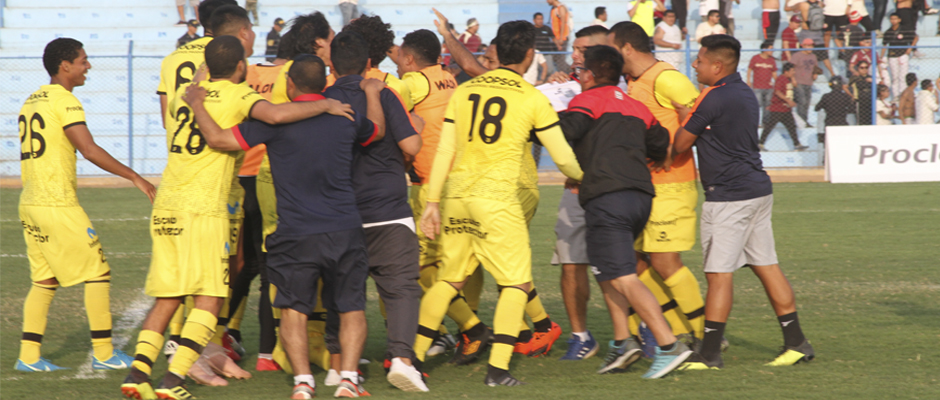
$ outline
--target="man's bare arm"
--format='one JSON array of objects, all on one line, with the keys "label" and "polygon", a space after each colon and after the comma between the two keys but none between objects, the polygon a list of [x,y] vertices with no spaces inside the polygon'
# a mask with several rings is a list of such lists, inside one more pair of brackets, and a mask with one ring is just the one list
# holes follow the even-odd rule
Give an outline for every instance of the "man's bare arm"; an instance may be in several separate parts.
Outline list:
[{"label": "man's bare arm", "polygon": [[448,50],[450,51],[452,59],[471,77],[476,77],[489,71],[476,60],[476,58],[447,28],[447,18],[437,10],[432,8],[438,19],[433,22],[438,29],[438,33],[442,35]]},{"label": "man's bare arm", "polygon": [[293,102],[275,105],[267,101],[259,101],[251,110],[250,117],[272,125],[290,123],[313,117],[325,113],[342,116],[354,121],[352,107],[342,103],[334,99],[325,99],[317,101]]},{"label": "man's bare arm", "polygon": [[110,173],[129,180],[153,202],[156,192],[155,187],[134,171],[117,160],[94,142],[92,135],[85,124],[77,124],[67,128],[64,132],[66,136],[75,148],[81,153],[83,157],[102,169]]},{"label": "man's bare arm", "polygon": [[204,107],[204,100],[207,92],[203,87],[196,85],[190,85],[183,96],[183,100],[187,102],[194,113],[195,118],[203,137],[210,148],[222,151],[233,151],[242,149],[236,138],[231,128],[223,129],[217,124]]}]

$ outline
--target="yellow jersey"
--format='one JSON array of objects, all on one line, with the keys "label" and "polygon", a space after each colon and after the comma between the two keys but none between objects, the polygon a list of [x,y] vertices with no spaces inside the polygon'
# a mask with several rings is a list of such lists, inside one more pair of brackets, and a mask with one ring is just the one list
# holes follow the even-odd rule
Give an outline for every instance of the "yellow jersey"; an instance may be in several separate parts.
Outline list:
[{"label": "yellow jersey", "polygon": [[[182,100],[185,84],[168,104],[172,114],[167,131],[168,159],[154,204],[154,210],[181,211],[229,219],[230,214],[227,207],[238,207],[227,203],[231,192],[236,171],[236,160],[244,153],[240,151],[219,151],[209,148],[198,127],[191,108]],[[199,83],[209,91],[205,101],[205,108],[222,129],[228,129],[244,121],[249,116],[251,108],[264,98],[246,84],[236,84],[226,80]]]},{"label": "yellow jersey", "polygon": [[531,182],[533,186],[537,179],[531,156],[525,156],[531,149],[529,142],[532,133],[536,133],[561,171],[566,175],[580,180],[583,173],[558,124],[558,117],[547,97],[528,83],[516,72],[503,68],[499,68],[465,82],[456,89],[447,106],[443,128],[429,183],[428,202],[439,202],[443,190],[448,198],[478,197],[507,202],[519,202],[517,193],[521,183]]},{"label": "yellow jersey", "polygon": [[[191,82],[194,75],[198,69],[205,61],[205,47],[214,38],[206,36],[192,41],[178,48],[162,60],[161,65],[160,81],[157,91],[157,95],[166,95],[168,104],[175,96],[176,92],[183,84]],[[165,120],[169,125],[173,117],[169,105],[165,116]]]},{"label": "yellow jersey", "polygon": [[82,105],[72,93],[58,84],[44,85],[28,97],[21,109],[18,118],[19,135],[21,143],[21,177],[23,184],[23,190],[20,197],[20,205],[31,206],[71,207],[79,205],[76,193],[77,182],[76,175],[76,149],[63,132],[73,125],[85,124],[85,117]]},{"label": "yellow jersey", "polygon": [[425,123],[424,127],[420,133],[423,144],[413,163],[414,169],[422,184],[427,183],[437,149],[446,109],[448,102],[458,85],[451,74],[444,71],[438,63],[418,71],[408,73],[403,76],[402,81],[407,91],[407,95],[403,94],[402,98],[407,98],[412,107],[406,104],[406,108],[421,117]]}]

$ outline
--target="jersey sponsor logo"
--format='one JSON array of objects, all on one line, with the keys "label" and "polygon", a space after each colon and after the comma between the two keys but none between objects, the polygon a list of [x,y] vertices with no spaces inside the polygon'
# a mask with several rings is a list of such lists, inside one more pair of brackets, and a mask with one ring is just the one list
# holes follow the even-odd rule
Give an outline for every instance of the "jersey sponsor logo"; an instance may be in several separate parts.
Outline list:
[{"label": "jersey sponsor logo", "polygon": [[48,91],[41,91],[43,92],[39,92],[31,94],[27,99],[27,101],[39,99],[44,99],[48,98]]},{"label": "jersey sponsor logo", "polygon": [[269,84],[259,85],[261,84],[255,85],[248,85],[258,93],[268,93],[273,91],[274,84],[272,83],[267,83]]},{"label": "jersey sponsor logo", "polygon": [[471,218],[448,218],[448,226],[444,226],[443,230],[444,234],[471,234],[485,240],[489,232],[481,231],[481,224],[477,221]]},{"label": "jersey sponsor logo", "polygon": [[456,89],[457,86],[455,82],[450,80],[443,80],[441,81],[437,81],[436,80],[435,85],[438,90],[452,89]]},{"label": "jersey sponsor logo", "polygon": [[473,79],[471,82],[473,84],[479,83],[494,84],[519,88],[521,88],[520,80],[511,79],[495,76],[488,76],[484,75]]},{"label": "jersey sponsor logo", "polygon": [[73,106],[71,107],[67,107],[65,108],[66,112],[83,111],[83,107],[81,106]]},{"label": "jersey sponsor logo", "polygon": [[649,224],[656,226],[659,226],[672,225],[674,226],[677,225],[678,218],[670,220],[658,221],[651,220],[650,219]]},{"label": "jersey sponsor logo", "polygon": [[176,52],[187,51],[193,51],[204,52],[205,48],[205,44],[186,44],[177,48]]},{"label": "jersey sponsor logo", "polygon": [[31,225],[26,222],[21,220],[21,222],[26,234],[33,237],[38,243],[44,243],[49,242],[49,235],[43,235],[40,227],[36,225]]},{"label": "jersey sponsor logo", "polygon": [[[184,228],[180,228],[173,226],[164,226],[166,225],[175,225],[178,220],[174,217],[161,217],[153,216],[152,219],[153,231],[156,236],[180,236],[184,230]],[[162,224],[163,226],[157,226]]]}]

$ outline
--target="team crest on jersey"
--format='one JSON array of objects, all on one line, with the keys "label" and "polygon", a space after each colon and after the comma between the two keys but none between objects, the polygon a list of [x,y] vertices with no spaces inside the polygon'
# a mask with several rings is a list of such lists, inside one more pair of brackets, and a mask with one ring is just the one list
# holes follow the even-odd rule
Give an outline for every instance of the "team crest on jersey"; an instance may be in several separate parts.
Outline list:
[{"label": "team crest on jersey", "polygon": [[614,95],[617,100],[623,100],[623,95],[621,91],[614,91]]},{"label": "team crest on jersey", "polygon": [[96,232],[93,228],[89,227],[88,227],[86,231],[87,234],[92,241],[88,244],[90,248],[100,244],[100,242]]},{"label": "team crest on jersey", "polygon": [[237,211],[239,207],[240,203],[239,201],[236,201],[234,205],[227,204],[226,203],[229,214],[236,214]]}]

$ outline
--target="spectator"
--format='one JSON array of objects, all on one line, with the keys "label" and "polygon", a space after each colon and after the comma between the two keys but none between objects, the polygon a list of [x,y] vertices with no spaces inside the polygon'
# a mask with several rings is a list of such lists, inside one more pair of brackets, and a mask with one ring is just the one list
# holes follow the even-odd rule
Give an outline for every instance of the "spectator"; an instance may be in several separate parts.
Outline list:
[{"label": "spectator", "polygon": [[683,41],[688,32],[686,24],[688,17],[688,0],[671,0],[672,9],[676,14],[677,19],[677,23],[681,29],[683,37],[682,36]]},{"label": "spectator", "polygon": [[534,86],[540,85],[545,82],[547,73],[548,72],[547,61],[543,54],[539,51],[535,51],[532,63],[527,71],[523,75],[523,79]]},{"label": "spectator", "polygon": [[556,51],[556,48],[554,44],[554,36],[552,28],[544,24],[544,17],[542,13],[538,12],[533,15],[533,23],[536,29],[536,40],[535,49],[544,52],[549,52]]},{"label": "spectator", "polygon": [[[825,110],[825,127],[836,126],[848,126],[846,115],[855,113],[855,102],[848,90],[848,86],[840,76],[835,76],[830,79],[829,85],[832,91],[823,95],[815,107],[815,111]],[[819,143],[824,143],[822,135]]]},{"label": "spectator", "polygon": [[182,46],[187,43],[201,37],[196,33],[200,25],[198,21],[194,19],[192,19],[187,22],[187,32],[184,34],[177,40],[176,45],[177,48]]},{"label": "spectator", "polygon": [[[907,73],[910,54],[913,48],[883,48],[878,58],[883,60],[887,52],[887,62],[890,73],[891,83],[891,88],[893,95],[899,95],[905,86],[903,80]],[[904,31],[901,25],[901,17],[896,13],[890,15],[890,20],[892,27],[884,32],[883,39],[883,45],[888,46],[915,46],[918,41],[917,35]]]},{"label": "spectator", "polygon": [[285,21],[279,17],[275,19],[272,29],[268,34],[266,40],[266,50],[265,52],[266,60],[270,62],[276,58],[278,48],[281,38],[281,32],[285,25]]},{"label": "spectator", "polygon": [[[798,34],[801,30],[802,22],[802,18],[798,15],[793,15],[789,20],[789,24],[787,28],[785,28],[781,34],[782,44],[782,48],[787,49],[793,49],[798,48],[799,41]],[[781,54],[781,61],[789,61],[793,52],[784,50]]]},{"label": "spectator", "polygon": [[[186,12],[185,8],[186,0],[176,0],[177,7],[179,16],[179,20],[175,25],[183,25],[188,23],[185,17]],[[193,10],[194,15],[198,20],[198,7],[201,0],[189,0],[189,3]]]},{"label": "spectator", "polygon": [[865,0],[849,0],[849,15],[851,20],[852,13],[857,12],[861,16],[861,20],[859,24],[868,32],[873,32],[876,28],[874,23],[868,12]]},{"label": "spectator", "polygon": [[[563,52],[567,51],[567,47],[571,31],[573,24],[573,20],[567,7],[559,0],[547,0],[547,3],[552,6],[550,14],[551,20],[551,26],[555,47],[554,51]],[[570,66],[566,60],[567,54],[553,54],[554,67],[558,71],[570,71]]]},{"label": "spectator", "polygon": [[607,23],[608,17],[606,10],[606,7],[595,7],[595,19],[591,25],[599,25],[607,28],[606,21]]},{"label": "spectator", "polygon": [[701,19],[703,23],[708,21],[710,12],[712,10],[720,10],[720,0],[700,0],[699,8]]},{"label": "spectator", "polygon": [[776,59],[773,57],[773,53],[768,49],[772,48],[772,44],[765,43],[760,46],[763,51],[751,58],[747,71],[747,81],[749,85],[753,89],[761,107],[762,119],[762,126],[767,123],[769,116],[768,108],[771,104],[773,98],[774,88],[773,82],[777,75]]},{"label": "spectator", "polygon": [[467,27],[464,33],[459,35],[458,40],[472,53],[477,53],[482,42],[480,36],[476,34],[479,30],[479,23],[476,18],[470,18],[467,22]]},{"label": "spectator", "polygon": [[806,123],[806,127],[812,127],[808,120],[808,110],[812,94],[812,90],[814,69],[818,67],[818,62],[817,58],[813,53],[814,44],[812,39],[807,38],[802,41],[803,50],[792,55],[791,61],[795,66],[795,79],[794,95],[797,106],[797,113]]},{"label": "spectator", "polygon": [[725,34],[726,32],[724,27],[719,24],[719,11],[716,9],[708,12],[708,19],[704,22],[699,24],[696,29],[696,35],[695,37],[696,41],[700,43],[702,38],[710,35],[719,34]]},{"label": "spectator", "polygon": [[888,0],[872,0],[874,8],[873,23],[874,28],[877,32],[881,33],[881,28],[884,16],[886,12]]},{"label": "spectator", "polygon": [[859,46],[869,48],[856,49],[850,58],[848,64],[849,78],[859,74],[859,64],[863,62],[867,65],[871,64],[872,60],[871,37],[862,37],[859,43]]},{"label": "spectator", "polygon": [[893,120],[897,107],[897,106],[889,101],[890,95],[890,88],[880,83],[877,87],[877,93],[878,99],[876,105],[876,125],[893,125]]},{"label": "spectator", "polygon": [[681,29],[676,23],[677,16],[675,12],[671,10],[667,10],[664,14],[663,19],[655,28],[653,39],[657,58],[668,63],[678,69],[684,57],[683,53],[674,51],[681,49],[682,35]]},{"label": "spectator", "polygon": [[914,124],[916,120],[915,111],[915,96],[914,94],[918,81],[917,77],[915,73],[908,73],[906,76],[907,87],[902,91],[898,101],[899,105],[899,117],[904,125]]},{"label": "spectator", "polygon": [[339,0],[339,6],[342,16],[342,27],[348,25],[350,21],[359,17],[358,6],[358,0]]},{"label": "spectator", "polygon": [[921,91],[917,94],[916,103],[916,118],[917,124],[926,125],[935,123],[934,114],[939,109],[940,99],[934,85],[929,79],[926,79],[921,82]]},{"label": "spectator", "polygon": [[769,109],[770,115],[767,121],[763,126],[763,130],[759,142],[759,147],[761,151],[767,151],[764,144],[769,135],[778,123],[783,123],[789,134],[793,142],[795,150],[800,151],[809,148],[800,144],[795,121],[791,109],[797,105],[794,101],[795,84],[794,83],[796,69],[793,63],[787,62],[782,66],[782,73],[777,80],[774,89],[774,94]]},{"label": "spectator", "polygon": [[901,18],[901,31],[908,33],[916,33],[916,28],[918,16],[917,11],[913,7],[914,0],[897,0],[895,13]]},{"label": "spectator", "polygon": [[835,39],[836,47],[843,47],[844,43],[839,34],[843,30],[845,26],[849,25],[849,19],[847,14],[849,6],[847,0],[825,0],[823,6],[824,22],[825,26],[823,43],[823,47],[829,47],[833,33],[836,33]]},{"label": "spectator", "polygon": [[259,20],[257,8],[258,0],[246,0],[245,10],[251,13],[253,17],[253,26],[259,26]]},{"label": "spectator", "polygon": [[779,29],[780,21],[780,9],[779,0],[762,0],[762,25],[764,37],[764,41],[763,44],[770,44],[772,48]]},{"label": "spectator", "polygon": [[[858,47],[862,39],[870,36],[859,24],[863,18],[858,11],[851,11],[851,12],[848,18],[849,24],[838,31],[837,40],[841,40],[845,47]],[[839,59],[848,62],[856,50],[852,49],[840,49],[839,54]]]},{"label": "spectator", "polygon": [[[813,39],[814,47],[819,48],[825,48],[827,42],[824,42],[826,27],[824,10],[820,5],[819,0],[807,0],[799,5],[803,20],[802,29],[797,35],[802,44],[805,38]],[[831,76],[835,75],[829,59],[828,50],[816,50],[814,53],[818,61],[823,63],[828,70]]]},{"label": "spectator", "polygon": [[731,3],[736,3],[740,4],[740,0],[720,0],[719,10],[720,14],[720,23],[726,30],[728,35],[734,36],[734,27],[733,4]]},{"label": "spectator", "polygon": [[849,84],[850,93],[854,99],[857,106],[857,125],[870,125],[873,123],[872,118],[872,83],[873,79],[870,73],[870,62],[862,60],[858,64],[857,69],[857,74],[850,79]]},{"label": "spectator", "polygon": [[661,0],[635,0],[628,3],[628,14],[632,22],[636,23],[642,27],[648,36],[652,37],[653,35],[655,25],[654,20],[654,11],[664,12],[666,9]]}]

